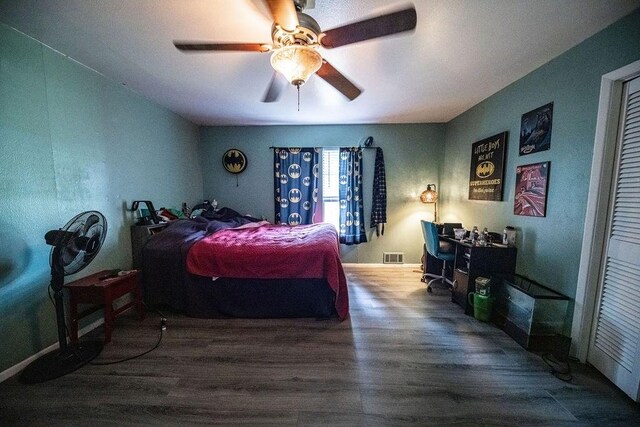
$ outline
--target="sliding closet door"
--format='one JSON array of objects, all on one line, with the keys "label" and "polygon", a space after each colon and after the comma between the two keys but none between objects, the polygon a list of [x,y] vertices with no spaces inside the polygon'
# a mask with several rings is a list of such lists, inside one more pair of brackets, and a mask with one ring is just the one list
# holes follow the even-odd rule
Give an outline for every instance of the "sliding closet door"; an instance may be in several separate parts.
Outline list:
[{"label": "sliding closet door", "polygon": [[604,374],[634,400],[639,401],[640,381],[640,77],[625,84],[623,103],[623,110],[619,132],[615,173],[611,195],[609,218],[604,251],[599,289],[598,304],[589,350],[588,361]]}]

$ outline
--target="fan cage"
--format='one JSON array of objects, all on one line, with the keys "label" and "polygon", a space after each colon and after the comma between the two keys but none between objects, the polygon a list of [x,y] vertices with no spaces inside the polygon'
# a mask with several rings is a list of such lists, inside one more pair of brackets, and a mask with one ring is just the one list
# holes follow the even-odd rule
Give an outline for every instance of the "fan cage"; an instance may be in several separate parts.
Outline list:
[{"label": "fan cage", "polygon": [[107,222],[105,217],[99,211],[85,211],[72,218],[60,231],[73,234],[73,237],[65,239],[65,245],[59,245],[55,244],[50,253],[49,261],[52,268],[58,263],[65,276],[77,273],[86,267],[98,253],[104,241],[107,231]]}]

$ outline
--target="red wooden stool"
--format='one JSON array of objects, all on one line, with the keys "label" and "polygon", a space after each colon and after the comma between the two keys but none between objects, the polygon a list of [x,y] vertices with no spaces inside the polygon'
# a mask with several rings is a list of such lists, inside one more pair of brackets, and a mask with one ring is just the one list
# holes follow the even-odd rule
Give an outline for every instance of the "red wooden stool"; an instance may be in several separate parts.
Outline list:
[{"label": "red wooden stool", "polygon": [[[111,342],[114,318],[130,308],[135,307],[138,311],[140,320],[144,319],[145,315],[139,278],[139,272],[135,270],[121,276],[107,277],[112,270],[105,270],[64,285],[70,294],[70,337],[73,342],[78,342],[78,320],[104,307],[105,336],[104,343]],[[129,293],[132,294],[133,300],[114,310],[113,305],[114,300]],[[97,304],[99,305],[78,313],[78,304]]]}]

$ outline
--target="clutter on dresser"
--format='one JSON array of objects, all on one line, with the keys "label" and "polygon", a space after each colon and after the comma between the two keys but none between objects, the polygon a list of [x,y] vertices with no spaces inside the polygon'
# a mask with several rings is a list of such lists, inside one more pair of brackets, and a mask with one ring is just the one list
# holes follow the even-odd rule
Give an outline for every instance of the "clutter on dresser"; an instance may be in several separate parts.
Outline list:
[{"label": "clutter on dresser", "polygon": [[[158,216],[152,202],[147,200],[137,200],[132,202],[132,206],[130,210],[136,214],[136,225],[143,225],[160,224],[161,220]],[[143,204],[146,207],[142,207]]]}]

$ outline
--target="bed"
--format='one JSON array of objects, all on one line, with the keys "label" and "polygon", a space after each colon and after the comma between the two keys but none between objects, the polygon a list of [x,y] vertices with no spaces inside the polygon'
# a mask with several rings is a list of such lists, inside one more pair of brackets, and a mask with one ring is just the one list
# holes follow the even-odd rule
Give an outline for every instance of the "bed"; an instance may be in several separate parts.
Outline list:
[{"label": "bed", "polygon": [[275,225],[239,214],[231,209],[224,208],[209,216],[176,221],[161,232],[152,236],[144,247],[142,254],[143,287],[145,302],[153,306],[164,305],[193,317],[212,318],[226,316],[252,318],[306,317],[324,318],[337,317],[342,320],[348,316],[349,306],[346,279],[340,260],[338,239],[334,227],[328,223],[298,226]]}]

